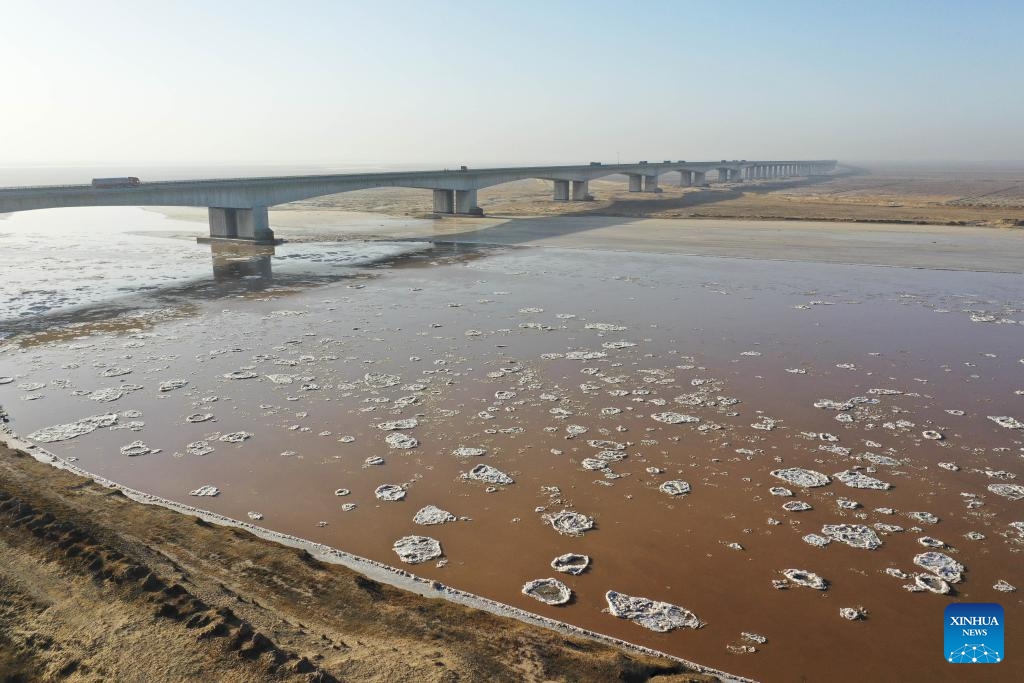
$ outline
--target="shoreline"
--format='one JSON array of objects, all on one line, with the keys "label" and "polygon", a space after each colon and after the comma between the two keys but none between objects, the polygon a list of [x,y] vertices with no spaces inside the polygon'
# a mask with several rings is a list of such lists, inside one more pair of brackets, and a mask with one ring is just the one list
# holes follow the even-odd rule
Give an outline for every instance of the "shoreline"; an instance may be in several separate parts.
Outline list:
[{"label": "shoreline", "polygon": [[426,598],[444,600],[466,607],[481,610],[500,617],[506,617],[562,634],[580,637],[637,654],[651,656],[681,664],[695,672],[714,676],[726,683],[758,683],[753,679],[731,674],[653,649],[526,611],[501,602],[451,587],[416,575],[406,570],[355,555],[339,549],[295,536],[274,531],[249,523],[133,489],[85,470],[20,437],[8,428],[0,424],[0,444],[46,465],[91,481],[105,488],[116,490],[137,504],[152,505],[223,527],[243,530],[256,537],[282,546],[303,550],[319,561],[343,566],[371,579]]}]

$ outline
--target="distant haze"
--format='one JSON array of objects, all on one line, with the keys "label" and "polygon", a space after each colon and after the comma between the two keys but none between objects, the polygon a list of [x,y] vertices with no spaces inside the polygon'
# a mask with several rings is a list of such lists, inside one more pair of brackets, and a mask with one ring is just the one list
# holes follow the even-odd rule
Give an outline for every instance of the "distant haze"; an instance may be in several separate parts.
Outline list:
[{"label": "distant haze", "polygon": [[225,164],[449,165],[728,158],[808,158],[933,160],[1024,160],[1024,52],[1019,46],[1024,9],[1022,2],[642,2],[275,2],[219,0],[6,2],[0,11],[3,96],[0,100],[0,166],[71,164]]}]

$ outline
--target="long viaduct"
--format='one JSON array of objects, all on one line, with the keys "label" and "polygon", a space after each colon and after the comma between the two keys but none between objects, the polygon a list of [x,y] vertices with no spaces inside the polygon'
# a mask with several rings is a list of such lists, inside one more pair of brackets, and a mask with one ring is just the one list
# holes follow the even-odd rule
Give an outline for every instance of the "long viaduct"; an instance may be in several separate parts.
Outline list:
[{"label": "long viaduct", "polygon": [[0,188],[0,213],[49,208],[92,206],[196,206],[209,208],[210,237],[272,243],[274,234],[269,224],[268,207],[324,195],[381,187],[433,189],[433,209],[438,214],[481,215],[477,203],[477,190],[523,179],[542,179],[553,181],[553,200],[578,201],[589,199],[589,180],[616,174],[628,176],[630,192],[658,192],[659,175],[679,173],[681,186],[706,186],[710,172],[721,182],[770,178],[823,175],[835,170],[836,160],[722,161],[715,162],[664,161],[606,165],[597,163],[579,165],[424,171],[145,182],[133,187],[96,188],[91,185],[45,186]]}]

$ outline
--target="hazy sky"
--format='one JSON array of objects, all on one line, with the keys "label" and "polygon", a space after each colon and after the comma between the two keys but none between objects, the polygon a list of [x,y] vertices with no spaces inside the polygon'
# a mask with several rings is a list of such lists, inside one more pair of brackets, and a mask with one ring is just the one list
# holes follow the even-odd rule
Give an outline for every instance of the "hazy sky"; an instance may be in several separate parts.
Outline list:
[{"label": "hazy sky", "polygon": [[638,2],[480,1],[122,0],[0,0],[0,164],[101,162],[170,163],[513,163],[651,159],[782,158],[1024,160],[1024,2],[973,1],[654,1]]}]

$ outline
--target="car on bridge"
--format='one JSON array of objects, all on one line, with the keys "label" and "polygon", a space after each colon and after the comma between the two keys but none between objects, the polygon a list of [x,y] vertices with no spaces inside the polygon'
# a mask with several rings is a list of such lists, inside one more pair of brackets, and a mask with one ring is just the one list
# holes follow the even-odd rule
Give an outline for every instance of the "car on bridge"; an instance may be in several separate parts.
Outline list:
[{"label": "car on bridge", "polygon": [[113,178],[94,178],[91,183],[93,188],[102,189],[106,189],[132,187],[138,187],[142,183],[138,177],[115,177]]}]

